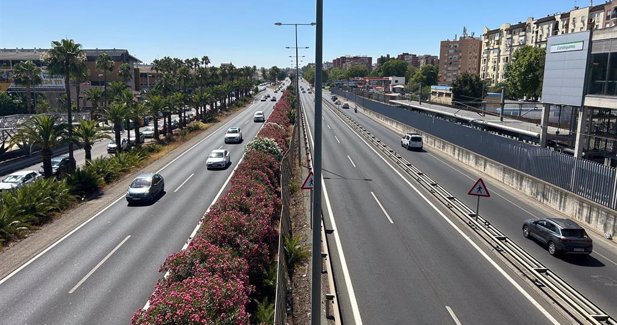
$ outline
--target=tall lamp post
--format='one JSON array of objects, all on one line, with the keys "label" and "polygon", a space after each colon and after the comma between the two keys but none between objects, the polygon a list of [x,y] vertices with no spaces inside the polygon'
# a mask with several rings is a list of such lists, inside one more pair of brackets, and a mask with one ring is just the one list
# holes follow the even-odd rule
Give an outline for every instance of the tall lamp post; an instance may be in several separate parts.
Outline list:
[{"label": "tall lamp post", "polygon": [[[275,25],[278,26],[289,26],[293,25],[295,30],[295,47],[285,47],[288,48],[295,48],[296,66],[296,109],[297,107],[296,114],[296,127],[299,127],[300,123],[300,103],[299,96],[300,98],[299,85],[299,79],[298,56],[298,43],[297,30],[298,26],[314,26],[317,24],[313,22],[309,23],[286,23],[276,22]],[[298,159],[300,165],[301,163],[301,153],[299,137],[300,137],[300,132],[297,132],[298,136],[297,142],[298,144]],[[304,49],[308,49],[308,47],[300,47]]]}]

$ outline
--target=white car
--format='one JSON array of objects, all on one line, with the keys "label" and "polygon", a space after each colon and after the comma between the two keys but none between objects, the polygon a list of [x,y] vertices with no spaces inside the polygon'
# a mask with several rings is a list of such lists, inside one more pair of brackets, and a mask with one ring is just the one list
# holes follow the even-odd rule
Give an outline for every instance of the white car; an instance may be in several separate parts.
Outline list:
[{"label": "white car", "polygon": [[350,107],[349,103],[347,102],[345,102],[342,104],[342,108],[345,109],[349,109]]},{"label": "white car", "polygon": [[18,171],[8,175],[0,183],[0,191],[5,191],[18,188],[26,184],[30,183],[43,176],[39,172],[32,170],[24,170],[22,171]]},{"label": "white car", "polygon": [[142,130],[141,130],[140,134],[144,136],[144,138],[154,138],[154,127],[150,126],[146,127]]},{"label": "white car", "polygon": [[211,169],[216,168],[222,169],[226,168],[230,163],[230,155],[228,150],[224,149],[216,149],[211,152],[206,161],[206,165],[207,169]]},{"label": "white car", "polygon": [[226,144],[227,143],[240,143],[243,141],[242,132],[240,128],[238,127],[232,127],[227,130],[227,131],[224,139]]},{"label": "white car", "polygon": [[421,135],[417,133],[406,133],[401,139],[401,146],[409,150],[422,150],[423,146],[423,139]]},{"label": "white car", "polygon": [[256,111],[253,118],[254,122],[264,122],[265,120],[265,116],[263,111]]}]

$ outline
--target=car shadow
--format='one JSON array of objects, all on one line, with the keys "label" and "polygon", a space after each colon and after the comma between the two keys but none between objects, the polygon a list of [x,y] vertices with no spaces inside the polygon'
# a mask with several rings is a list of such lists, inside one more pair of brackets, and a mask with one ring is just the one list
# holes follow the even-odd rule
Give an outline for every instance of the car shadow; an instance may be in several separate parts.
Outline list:
[{"label": "car shadow", "polygon": [[127,206],[149,206],[153,205],[157,202],[163,197],[165,196],[167,192],[164,189],[162,192],[157,195],[154,199],[150,201],[134,202],[127,202]]},{"label": "car shadow", "polygon": [[579,266],[588,267],[602,267],[606,266],[606,265],[591,255],[564,255],[560,257],[563,261]]}]

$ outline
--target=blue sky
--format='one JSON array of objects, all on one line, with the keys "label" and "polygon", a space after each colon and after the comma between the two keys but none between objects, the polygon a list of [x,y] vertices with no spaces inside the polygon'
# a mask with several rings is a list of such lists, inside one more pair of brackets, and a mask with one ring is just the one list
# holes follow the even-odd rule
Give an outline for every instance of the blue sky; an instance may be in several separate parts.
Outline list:
[{"label": "blue sky", "polygon": [[[275,26],[274,22],[295,23],[309,23],[315,21],[315,2],[300,0],[226,0],[148,0],[103,0],[0,0],[0,48],[49,48],[51,41],[70,37],[86,48],[123,48],[146,63],[164,56],[183,58],[208,56],[214,65],[231,62],[238,67],[247,65],[288,67],[292,65],[290,56],[296,53],[285,46],[294,46],[294,26]],[[389,54],[395,56],[403,52],[438,55],[440,41],[460,35],[465,25],[468,32],[481,35],[483,27],[496,28],[506,22],[512,23],[572,9],[575,5],[588,6],[590,1],[558,0],[519,0],[515,1],[461,0],[424,1],[404,0],[373,1],[355,0],[324,0],[324,60],[329,61],[343,55],[369,55],[375,61],[378,56]],[[315,41],[315,27],[298,26],[298,45],[311,47],[300,51],[303,65],[314,61]]]}]

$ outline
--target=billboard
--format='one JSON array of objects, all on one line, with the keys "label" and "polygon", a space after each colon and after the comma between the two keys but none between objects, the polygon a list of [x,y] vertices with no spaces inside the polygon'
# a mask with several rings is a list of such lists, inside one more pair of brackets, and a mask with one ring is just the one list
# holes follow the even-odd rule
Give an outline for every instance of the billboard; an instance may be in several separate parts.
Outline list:
[{"label": "billboard", "polygon": [[585,31],[576,33],[553,36],[548,38],[542,92],[542,102],[549,104],[571,105],[579,107],[583,104],[588,56],[590,49],[591,31]]},{"label": "billboard", "polygon": [[[43,68],[41,72],[42,83],[37,85],[33,85],[32,91],[65,91],[64,76],[54,75],[50,74],[47,70]],[[18,85],[12,82],[9,88],[12,91],[25,91],[26,87],[22,85]],[[5,71],[9,75],[8,79],[10,80],[11,71]]]}]

